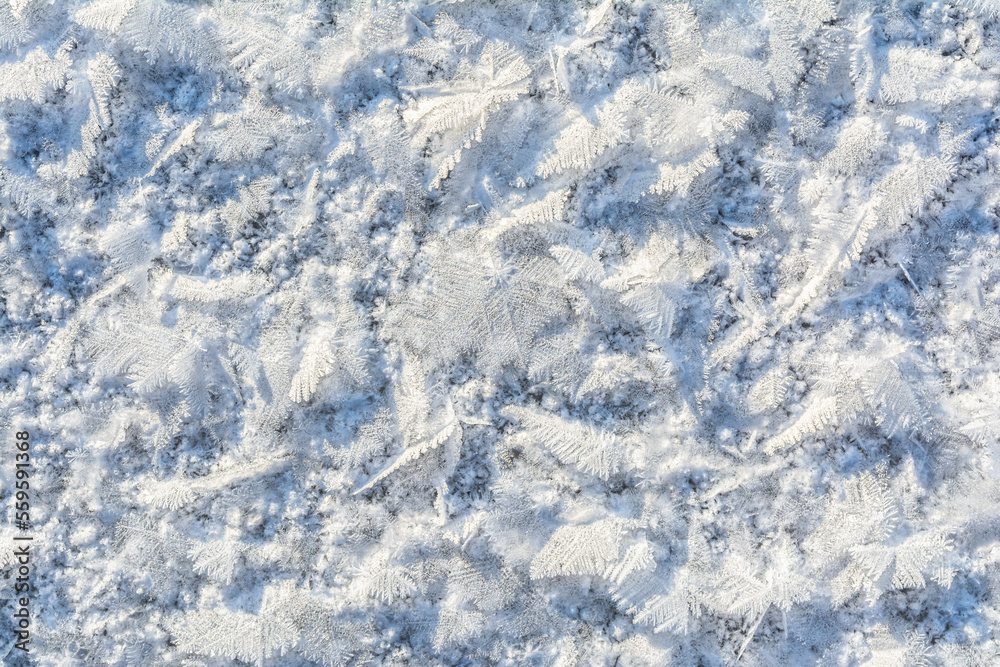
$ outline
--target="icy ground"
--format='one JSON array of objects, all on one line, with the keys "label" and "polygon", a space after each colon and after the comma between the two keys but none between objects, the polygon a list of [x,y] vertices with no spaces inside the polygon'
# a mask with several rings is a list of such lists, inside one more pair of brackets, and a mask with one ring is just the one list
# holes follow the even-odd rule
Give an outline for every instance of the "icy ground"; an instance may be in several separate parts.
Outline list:
[{"label": "icy ground", "polygon": [[[1000,85],[1000,2],[825,0],[385,3],[284,1],[0,0],[0,498],[9,510],[0,530],[0,653],[6,665],[314,665],[938,665],[983,667],[1000,663],[1000,308]],[[31,438],[31,653],[14,647],[15,432]]]}]

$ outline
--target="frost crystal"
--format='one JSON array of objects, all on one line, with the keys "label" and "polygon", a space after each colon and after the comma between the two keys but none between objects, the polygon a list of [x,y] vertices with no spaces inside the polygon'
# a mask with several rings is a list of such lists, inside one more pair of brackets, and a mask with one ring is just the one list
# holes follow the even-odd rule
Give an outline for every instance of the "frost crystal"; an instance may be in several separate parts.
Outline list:
[{"label": "frost crystal", "polygon": [[[243,0],[0,0],[0,422],[6,431],[0,495],[9,505],[0,563],[14,599],[17,485],[13,433],[29,432],[32,444],[32,662],[39,665],[728,665],[1000,665],[1000,444],[1000,123],[1000,3],[983,0],[943,2],[845,0],[494,2]],[[20,664],[10,602],[0,620],[6,664]]]}]

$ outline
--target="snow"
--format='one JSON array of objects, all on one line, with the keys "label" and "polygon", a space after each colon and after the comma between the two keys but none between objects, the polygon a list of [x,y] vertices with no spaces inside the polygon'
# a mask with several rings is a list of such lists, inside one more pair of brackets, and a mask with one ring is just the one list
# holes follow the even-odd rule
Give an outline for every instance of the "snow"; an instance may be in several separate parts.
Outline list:
[{"label": "snow", "polygon": [[[9,510],[1,531],[0,659],[6,664],[71,665],[986,665],[1000,663],[1000,467],[1000,226],[998,222],[1000,27],[995,2],[830,1],[549,3],[106,0],[0,0],[0,420],[4,435],[0,493]],[[32,536],[29,655],[18,648],[15,539]],[[17,525],[16,433],[31,438],[30,528]]]}]

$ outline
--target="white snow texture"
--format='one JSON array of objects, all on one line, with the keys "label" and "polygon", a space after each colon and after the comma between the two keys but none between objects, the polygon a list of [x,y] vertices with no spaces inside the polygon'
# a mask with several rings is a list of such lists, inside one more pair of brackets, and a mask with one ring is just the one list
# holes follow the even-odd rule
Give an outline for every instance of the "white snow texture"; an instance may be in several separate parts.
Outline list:
[{"label": "white snow texture", "polygon": [[[522,2],[313,2],[305,0],[0,0],[0,497],[8,510],[0,529],[0,655],[5,665],[530,665],[896,665],[1000,665],[1000,140],[1000,2],[827,0]],[[32,443],[30,653],[15,647],[15,436],[28,431]]]}]

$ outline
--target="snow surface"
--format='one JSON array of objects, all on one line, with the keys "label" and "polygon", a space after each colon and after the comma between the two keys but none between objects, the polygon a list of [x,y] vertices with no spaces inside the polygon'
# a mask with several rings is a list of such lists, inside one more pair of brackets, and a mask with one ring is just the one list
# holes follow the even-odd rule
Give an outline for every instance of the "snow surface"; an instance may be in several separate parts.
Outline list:
[{"label": "snow surface", "polygon": [[[0,642],[4,664],[81,665],[988,665],[1000,664],[1000,473],[994,464],[1000,436],[999,2],[800,1],[528,3],[513,0],[382,3],[1,0],[0,14],[0,421],[3,425]],[[33,444],[31,653],[14,648],[14,432],[28,430]]]}]

